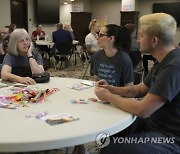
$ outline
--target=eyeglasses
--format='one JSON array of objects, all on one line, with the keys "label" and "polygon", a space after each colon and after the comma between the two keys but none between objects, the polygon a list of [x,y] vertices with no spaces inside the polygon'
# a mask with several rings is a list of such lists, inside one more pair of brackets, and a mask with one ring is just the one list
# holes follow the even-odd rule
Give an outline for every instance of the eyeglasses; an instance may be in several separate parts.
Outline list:
[{"label": "eyeglasses", "polygon": [[106,36],[110,36],[107,34],[99,33],[98,36],[100,38]]}]

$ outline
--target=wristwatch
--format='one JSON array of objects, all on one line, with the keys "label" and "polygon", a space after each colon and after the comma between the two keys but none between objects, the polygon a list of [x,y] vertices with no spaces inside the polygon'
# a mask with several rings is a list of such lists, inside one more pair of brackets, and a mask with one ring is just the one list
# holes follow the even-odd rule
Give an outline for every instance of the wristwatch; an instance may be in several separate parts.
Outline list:
[{"label": "wristwatch", "polygon": [[32,58],[35,59],[33,55],[31,56],[29,56],[28,59]]}]

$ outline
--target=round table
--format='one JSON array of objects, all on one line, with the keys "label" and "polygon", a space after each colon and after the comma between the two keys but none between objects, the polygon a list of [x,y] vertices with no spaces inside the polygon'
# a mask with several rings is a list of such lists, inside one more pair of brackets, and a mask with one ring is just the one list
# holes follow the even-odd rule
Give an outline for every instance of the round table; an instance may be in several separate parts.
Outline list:
[{"label": "round table", "polygon": [[[112,135],[124,129],[130,125],[134,120],[134,116],[115,107],[109,104],[104,104],[96,102],[88,102],[88,104],[75,104],[71,103],[70,99],[81,99],[96,98],[93,87],[80,91],[73,89],[67,87],[74,84],[81,83],[82,80],[78,79],[68,78],[52,77],[48,83],[33,85],[28,87],[37,87],[42,89],[51,88],[59,88],[59,91],[47,97],[48,101],[36,104],[30,104],[29,107],[19,107],[15,110],[0,108],[0,120],[1,124],[0,129],[0,152],[21,152],[34,151],[55,149],[77,145],[93,141],[95,141],[98,134],[100,133],[107,132]],[[68,113],[74,116],[79,117],[79,120],[71,122],[60,124],[53,126],[49,125],[44,121],[39,119],[35,119],[30,121],[26,123],[22,123],[27,119],[26,116],[28,113],[37,112],[37,113],[47,111],[49,115],[64,113]],[[0,88],[0,94],[6,95],[11,94],[10,87]]]}]

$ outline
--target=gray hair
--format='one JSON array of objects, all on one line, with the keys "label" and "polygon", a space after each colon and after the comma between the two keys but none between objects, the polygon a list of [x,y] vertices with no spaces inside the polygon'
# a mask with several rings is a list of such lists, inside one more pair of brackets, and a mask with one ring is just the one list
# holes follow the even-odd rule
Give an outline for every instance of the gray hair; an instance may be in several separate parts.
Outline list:
[{"label": "gray hair", "polygon": [[177,26],[177,24],[175,20],[171,15],[164,13],[155,13],[153,14],[145,15],[140,18],[140,24],[149,35],[158,37],[163,45],[169,45],[173,43],[174,41],[174,36],[176,32]]},{"label": "gray hair", "polygon": [[27,38],[28,38],[29,41],[31,41],[30,35],[29,35],[25,29],[16,29],[11,33],[8,45],[7,52],[12,54],[14,55],[18,55],[17,44],[18,42],[21,38],[23,36]]}]

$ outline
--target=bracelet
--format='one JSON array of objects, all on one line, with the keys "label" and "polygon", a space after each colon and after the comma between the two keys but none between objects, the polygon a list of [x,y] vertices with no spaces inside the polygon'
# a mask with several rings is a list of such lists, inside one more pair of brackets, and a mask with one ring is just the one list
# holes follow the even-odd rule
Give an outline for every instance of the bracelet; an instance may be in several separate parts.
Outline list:
[{"label": "bracelet", "polygon": [[29,55],[28,60],[31,58],[35,59],[34,58],[34,56],[30,56]]}]

